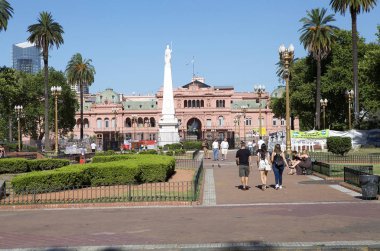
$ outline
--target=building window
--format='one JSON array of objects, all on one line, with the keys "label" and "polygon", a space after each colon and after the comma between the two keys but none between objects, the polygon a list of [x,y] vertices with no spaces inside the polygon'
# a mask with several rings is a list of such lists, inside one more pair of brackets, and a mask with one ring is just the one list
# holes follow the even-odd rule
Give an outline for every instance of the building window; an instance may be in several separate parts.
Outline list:
[{"label": "building window", "polygon": [[252,119],[250,118],[246,118],[246,122],[245,120],[246,126],[248,126],[252,125]]},{"label": "building window", "polygon": [[116,128],[116,121],[114,117],[111,121],[112,127],[112,128]]},{"label": "building window", "polygon": [[275,118],[273,118],[272,125],[275,126],[277,125],[277,119]]},{"label": "building window", "polygon": [[201,100],[201,107],[204,107],[204,100]]},{"label": "building window", "polygon": [[105,120],[105,128],[108,128],[109,126],[109,119],[107,118],[105,118],[104,122]]},{"label": "building window", "polygon": [[218,125],[220,126],[224,126],[224,120],[223,116],[219,116],[218,119]]},{"label": "building window", "polygon": [[187,108],[187,100],[184,100],[184,107]]},{"label": "building window", "polygon": [[283,119],[281,119],[281,126],[284,126],[285,124],[285,120]]},{"label": "building window", "polygon": [[102,128],[102,120],[103,119],[99,118],[97,120],[97,128]]},{"label": "building window", "polygon": [[211,119],[207,119],[206,122],[206,127],[211,127],[212,124]]},{"label": "building window", "polygon": [[225,100],[216,100],[216,106],[217,108],[221,108],[225,107]]}]

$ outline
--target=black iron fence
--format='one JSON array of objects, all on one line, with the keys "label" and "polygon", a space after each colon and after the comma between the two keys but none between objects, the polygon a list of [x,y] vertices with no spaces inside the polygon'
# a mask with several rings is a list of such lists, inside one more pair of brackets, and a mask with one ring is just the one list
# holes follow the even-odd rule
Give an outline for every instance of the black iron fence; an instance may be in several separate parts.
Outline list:
[{"label": "black iron fence", "polygon": [[376,164],[380,164],[380,154],[352,154],[344,156],[336,155],[335,155],[331,153],[313,152],[309,152],[310,156],[317,161],[329,163],[349,163]]},{"label": "black iron fence", "polygon": [[359,178],[361,174],[362,175],[373,175],[373,166],[371,165],[367,165],[369,166],[356,166],[344,167],[344,182],[345,182],[358,187],[361,187]]},{"label": "black iron fence", "polygon": [[193,179],[190,181],[164,182],[136,184],[132,184],[92,187],[88,186],[68,187],[64,190],[55,192],[49,191],[26,191],[19,193],[15,192],[8,182],[3,190],[1,190],[0,201],[0,205],[41,204],[92,203],[132,202],[167,201],[195,201],[199,198],[201,179],[203,171],[203,160],[195,160],[189,159],[187,160],[181,160],[176,165],[177,169],[185,168],[188,169],[195,169]]}]

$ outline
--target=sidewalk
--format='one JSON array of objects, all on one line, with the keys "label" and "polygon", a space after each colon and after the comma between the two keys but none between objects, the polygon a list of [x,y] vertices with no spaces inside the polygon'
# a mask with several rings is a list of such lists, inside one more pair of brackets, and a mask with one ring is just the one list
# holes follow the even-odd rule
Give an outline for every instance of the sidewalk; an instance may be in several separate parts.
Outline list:
[{"label": "sidewalk", "polygon": [[237,188],[241,184],[238,174],[238,168],[235,163],[235,156],[236,150],[230,150],[228,154],[228,160],[221,161],[205,160],[204,165],[205,170],[212,169],[214,178],[216,201],[216,205],[231,204],[273,203],[302,203],[311,202],[315,203],[320,202],[348,202],[361,201],[359,193],[356,197],[350,196],[331,187],[331,185],[338,187],[337,183],[320,180],[313,176],[295,175],[288,175],[288,170],[284,170],[283,179],[283,189],[277,190],[273,189],[274,181],[274,176],[273,171],[269,172],[267,184],[273,186],[263,191],[260,188],[261,183],[260,174],[257,168],[256,159],[249,177],[249,186],[251,187],[247,192]]},{"label": "sidewalk", "polygon": [[[68,209],[0,211],[1,228],[0,233],[0,249],[25,248],[29,250],[147,250],[155,249],[168,250],[322,250],[334,249],[343,250],[354,247],[353,251],[371,247],[365,250],[380,250],[380,201],[364,201],[359,198],[337,190],[338,186],[306,176],[294,176],[284,175],[284,188],[280,190],[269,189],[262,191],[255,186],[260,184],[259,172],[254,167],[250,181],[251,189],[243,191],[236,188],[240,184],[234,151],[229,151],[228,161],[217,161],[205,160],[204,164],[206,176],[204,197],[208,203],[192,206],[164,206]],[[269,173],[269,184],[273,183],[273,173]]]}]

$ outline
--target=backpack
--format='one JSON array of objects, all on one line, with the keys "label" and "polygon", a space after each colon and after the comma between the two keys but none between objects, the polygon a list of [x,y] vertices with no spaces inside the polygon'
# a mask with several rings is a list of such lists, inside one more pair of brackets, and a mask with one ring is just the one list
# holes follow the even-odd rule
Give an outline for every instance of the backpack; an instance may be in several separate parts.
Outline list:
[{"label": "backpack", "polygon": [[283,166],[285,164],[283,159],[281,155],[279,154],[281,153],[276,153],[276,155],[274,157],[274,162],[276,166]]}]

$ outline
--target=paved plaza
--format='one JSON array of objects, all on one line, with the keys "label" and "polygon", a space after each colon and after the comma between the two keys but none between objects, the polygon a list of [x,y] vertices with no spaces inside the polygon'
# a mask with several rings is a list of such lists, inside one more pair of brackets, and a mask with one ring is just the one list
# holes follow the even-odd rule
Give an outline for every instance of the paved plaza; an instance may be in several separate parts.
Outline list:
[{"label": "paved plaza", "polygon": [[[71,247],[71,250],[117,250],[121,249],[204,250],[222,249],[227,250],[274,249],[281,250],[306,249],[355,248],[369,247],[374,250],[380,249],[380,201],[365,201],[360,198],[360,194],[344,189],[335,182],[321,180],[313,176],[284,175],[284,186],[282,190],[269,189],[262,191],[256,186],[260,184],[258,171],[254,169],[250,176],[250,189],[246,191],[238,189],[240,183],[234,157],[235,151],[230,151],[227,161],[204,160],[205,171],[204,192],[201,199],[201,205],[187,206],[169,206],[63,209],[9,210],[0,210],[0,249],[23,248],[45,249],[57,247]],[[269,173],[269,184],[273,184],[273,173]]]}]

